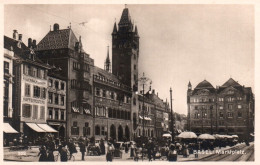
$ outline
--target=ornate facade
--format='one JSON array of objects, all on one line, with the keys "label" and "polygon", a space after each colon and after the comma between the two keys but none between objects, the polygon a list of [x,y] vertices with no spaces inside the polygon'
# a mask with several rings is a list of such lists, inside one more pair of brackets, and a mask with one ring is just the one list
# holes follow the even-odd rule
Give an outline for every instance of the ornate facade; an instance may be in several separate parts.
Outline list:
[{"label": "ornate facade", "polygon": [[200,83],[193,90],[191,85],[189,82],[187,94],[188,114],[188,129],[198,134],[206,133],[238,135],[240,139],[244,139],[248,138],[249,134],[254,132],[254,96],[250,87],[246,87],[242,86],[231,78],[221,86],[214,88],[209,82],[205,80]]}]

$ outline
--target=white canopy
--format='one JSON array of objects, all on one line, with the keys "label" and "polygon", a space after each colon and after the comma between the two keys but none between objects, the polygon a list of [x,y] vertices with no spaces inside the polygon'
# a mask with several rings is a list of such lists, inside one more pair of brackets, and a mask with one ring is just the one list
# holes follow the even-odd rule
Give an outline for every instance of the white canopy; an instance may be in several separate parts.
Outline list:
[{"label": "white canopy", "polygon": [[171,134],[167,133],[166,133],[162,135],[164,136],[162,137],[171,137]]},{"label": "white canopy", "polygon": [[26,123],[30,128],[37,132],[46,132],[46,131],[38,126],[34,123]]},{"label": "white canopy", "polygon": [[57,131],[48,125],[46,124],[37,124],[39,127],[47,132],[55,132],[56,134]]},{"label": "white canopy", "polygon": [[8,133],[19,133],[8,123],[4,123],[3,128],[3,132]]}]

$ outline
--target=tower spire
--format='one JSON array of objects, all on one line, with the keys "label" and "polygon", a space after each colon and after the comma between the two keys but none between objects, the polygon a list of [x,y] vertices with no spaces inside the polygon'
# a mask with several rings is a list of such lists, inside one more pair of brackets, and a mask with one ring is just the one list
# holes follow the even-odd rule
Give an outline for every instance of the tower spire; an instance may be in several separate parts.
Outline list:
[{"label": "tower spire", "polygon": [[109,46],[107,46],[107,55],[104,66],[104,70],[108,71],[106,72],[111,72],[111,65],[109,64],[111,64],[109,56]]},{"label": "tower spire", "polygon": [[114,26],[112,34],[113,34],[117,33],[117,29],[116,20],[115,21]]}]

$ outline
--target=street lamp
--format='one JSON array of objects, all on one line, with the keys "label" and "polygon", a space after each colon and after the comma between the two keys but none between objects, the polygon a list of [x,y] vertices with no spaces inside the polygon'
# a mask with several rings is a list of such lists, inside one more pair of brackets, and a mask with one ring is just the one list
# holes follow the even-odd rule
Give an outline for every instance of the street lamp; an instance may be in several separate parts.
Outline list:
[{"label": "street lamp", "polygon": [[174,126],[173,115],[172,102],[172,88],[170,88],[170,96],[171,110],[171,125],[172,139],[172,143],[174,143],[175,132],[174,131]]},{"label": "street lamp", "polygon": [[[144,126],[144,95],[145,91],[144,93],[144,88],[148,81],[150,81],[150,80],[147,76],[146,78],[144,73],[143,72],[143,76],[138,79],[140,80],[138,80],[141,84],[143,88],[143,93],[142,91],[143,96],[143,100],[141,101],[143,101],[142,105],[143,103],[142,108],[142,119],[143,133],[143,138],[145,133]],[[143,162],[144,154],[144,143],[142,146],[142,160]]]}]

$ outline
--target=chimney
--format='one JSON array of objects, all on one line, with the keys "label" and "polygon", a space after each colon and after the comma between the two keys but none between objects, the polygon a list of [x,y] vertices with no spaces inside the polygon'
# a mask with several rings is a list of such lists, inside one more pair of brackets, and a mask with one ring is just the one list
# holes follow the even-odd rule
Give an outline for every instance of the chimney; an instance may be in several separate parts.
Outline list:
[{"label": "chimney", "polygon": [[54,31],[58,31],[59,29],[59,24],[55,23],[53,27]]},{"label": "chimney", "polygon": [[31,48],[32,44],[32,39],[30,37],[28,40],[28,47]]},{"label": "chimney", "polygon": [[22,34],[19,34],[19,41],[22,41]]},{"label": "chimney", "polygon": [[153,94],[155,94],[155,90],[153,88],[152,93]]},{"label": "chimney", "polygon": [[32,47],[35,48],[36,48],[36,40],[33,40]]},{"label": "chimney", "polygon": [[17,36],[18,34],[17,30],[13,30],[13,39],[17,40]]}]

